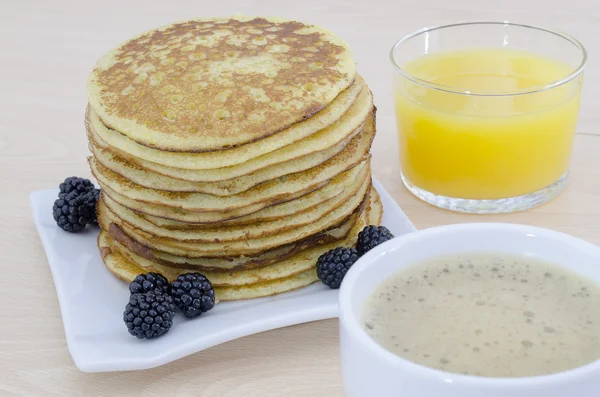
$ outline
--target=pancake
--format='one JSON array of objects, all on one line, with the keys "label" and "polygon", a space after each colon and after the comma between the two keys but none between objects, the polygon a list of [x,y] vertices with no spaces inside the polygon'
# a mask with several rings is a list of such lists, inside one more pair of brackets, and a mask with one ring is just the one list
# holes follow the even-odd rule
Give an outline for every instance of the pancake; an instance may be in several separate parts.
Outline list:
[{"label": "pancake", "polygon": [[371,193],[369,201],[370,205],[365,208],[356,219],[348,221],[340,227],[320,234],[293,244],[266,251],[254,256],[241,256],[228,258],[224,257],[216,258],[191,258],[173,255],[160,251],[151,249],[135,241],[122,231],[117,225],[111,224],[107,231],[112,239],[124,246],[130,251],[147,259],[153,263],[177,269],[194,269],[200,271],[226,272],[260,268],[283,260],[306,249],[320,245],[338,242],[347,238],[356,221],[368,211],[378,211],[377,203],[379,199],[376,193]]},{"label": "pancake", "polygon": [[308,286],[319,281],[315,268],[299,274],[294,275],[288,278],[282,279],[277,279],[272,281],[249,285],[226,287],[215,287],[215,296],[221,301],[227,301],[244,300],[270,296],[292,291]]},{"label": "pancake", "polygon": [[376,132],[373,96],[364,79],[356,73],[354,59],[347,44],[323,28],[281,18],[233,16],[177,22],[142,33],[107,53],[96,64],[87,82],[88,104],[84,123],[92,156],[87,159],[101,190],[97,205],[97,220],[102,230],[97,242],[107,269],[127,282],[142,272],[157,271],[172,279],[183,272],[200,271],[211,279],[219,300],[247,299],[280,293],[303,287],[317,280],[315,265],[320,254],[337,246],[354,246],[359,232],[368,224],[379,224],[383,210],[377,193],[372,187],[370,149]]},{"label": "pancake", "polygon": [[250,206],[254,204],[262,204],[262,208],[297,197],[315,190],[337,175],[359,164],[363,164],[368,161],[369,153],[373,135],[361,134],[354,139],[349,144],[342,152],[318,166],[302,172],[283,176],[266,182],[238,194],[229,196],[216,196],[204,193],[176,192],[150,189],[134,183],[120,175],[103,166],[92,157],[88,160],[93,174],[102,188],[106,187],[136,201],[198,212],[227,211]]},{"label": "pancake", "polygon": [[314,222],[269,236],[257,238],[243,238],[236,240],[207,242],[189,239],[183,240],[171,238],[159,237],[141,230],[130,224],[125,222],[113,213],[100,201],[98,205],[98,222],[106,231],[111,223],[117,224],[128,236],[147,247],[176,255],[190,257],[209,257],[249,255],[254,255],[281,246],[291,244],[337,227],[348,221],[361,205],[368,198],[363,195],[356,195],[345,203]]},{"label": "pancake", "polygon": [[[228,150],[195,153],[169,152],[154,149],[138,144],[117,131],[107,128],[93,111],[89,110],[86,118],[88,132],[101,147],[110,147],[119,151],[119,156],[138,161],[142,167],[173,177],[173,168],[186,170],[180,178],[192,181],[211,181],[224,180],[248,174],[266,167],[292,160],[308,154],[327,149],[345,139],[364,122],[373,109],[373,98],[368,88],[361,85],[352,87],[341,95],[350,106],[340,113],[334,115],[322,114],[332,109],[327,108],[313,117],[265,139]],[[332,108],[338,110],[332,103]],[[327,119],[325,124],[322,119]],[[346,96],[350,97],[351,103]]]},{"label": "pancake", "polygon": [[221,242],[200,242],[192,240],[179,240],[170,238],[158,237],[140,230],[112,214],[101,201],[98,206],[98,222],[103,229],[108,230],[111,224],[116,225],[129,237],[148,248],[183,257],[194,258],[209,257],[213,258],[224,257],[235,257],[243,255],[257,255],[263,252],[283,246],[291,245],[304,240],[310,240],[323,233],[340,227],[355,222],[357,216],[359,216],[367,202],[368,197],[356,196],[342,207],[338,208],[316,222],[298,228],[292,229],[270,236],[253,239],[243,239]]},{"label": "pancake", "polygon": [[130,250],[158,264],[174,268],[185,268],[219,272],[258,268],[266,266],[289,257],[294,254],[310,247],[341,241],[346,238],[360,215],[357,213],[339,227],[318,234],[297,242],[253,255],[224,256],[210,257],[200,257],[178,256],[162,251],[149,248],[133,239],[114,223],[110,223],[107,230],[111,238],[126,246]]},{"label": "pancake", "polygon": [[[288,175],[281,170],[274,175],[262,174],[258,179],[250,175],[222,182],[194,182],[184,181],[166,176],[147,170],[135,163],[119,157],[113,154],[108,150],[98,150],[92,144],[92,152],[95,158],[102,166],[136,184],[150,189],[179,192],[185,192],[204,193],[219,196],[229,196],[241,193],[264,182]],[[353,139],[341,142],[344,146],[340,149],[333,147],[337,151],[316,165],[320,165],[327,161],[332,160],[336,155],[343,156],[348,155],[348,151],[355,147],[360,139],[373,139],[374,135],[373,123],[372,118],[365,127],[364,131],[358,130]],[[309,171],[303,167],[299,167],[303,171]],[[293,162],[301,162],[303,158]]]},{"label": "pancake", "polygon": [[[306,249],[290,257],[261,268],[226,272],[218,272],[202,271],[204,275],[209,278],[214,286],[238,286],[264,282],[287,277],[307,271],[314,267],[319,256],[325,252],[338,246],[354,246],[359,232],[366,226],[370,224],[379,224],[378,211],[371,209],[364,212],[354,225],[347,238],[337,242]],[[108,246],[117,251],[147,272],[151,271],[160,273],[169,279],[174,279],[181,273],[198,271],[193,269],[176,269],[160,265],[130,251],[126,247],[111,239],[108,234],[104,233]]]},{"label": "pancake", "polygon": [[154,189],[172,191],[199,192],[221,196],[233,195],[249,189],[262,183],[282,176],[307,170],[321,164],[341,152],[358,133],[362,132],[362,126],[346,139],[326,150],[308,155],[273,166],[266,167],[253,173],[226,180],[205,182],[189,181],[181,178],[181,170],[170,168],[169,176],[144,167],[141,162],[122,157],[117,152],[108,148],[102,149],[90,139],[90,150],[95,158],[105,167],[142,186]]},{"label": "pancake", "polygon": [[90,75],[87,86],[90,105],[107,126],[146,146],[169,151],[212,151],[225,149],[263,139],[315,115],[352,84],[355,78],[355,63],[347,44],[327,30],[298,22],[275,18],[231,17],[180,22],[146,32],[124,43],[101,58]]},{"label": "pancake", "polygon": [[[354,245],[358,231],[367,224],[380,224],[382,212],[381,204],[374,189],[373,200],[368,210],[353,230],[348,239],[341,242],[308,249],[276,264],[258,269],[225,273],[203,272],[214,285],[217,296],[220,300],[247,299],[265,296],[290,290],[310,284],[312,280],[317,281],[315,269],[316,259],[323,253],[339,245],[348,246]],[[144,258],[134,254],[125,247],[111,239],[106,232],[102,231],[98,241],[104,262],[109,270],[118,277],[129,282],[139,274],[151,271],[159,272],[166,276],[169,280],[173,280],[178,274],[195,271],[188,269],[173,270],[156,264]]]},{"label": "pancake", "polygon": [[[310,285],[318,280],[316,269],[310,269],[309,271],[291,276],[287,278],[249,285],[236,286],[230,287],[214,287],[217,302],[225,301],[251,299],[273,295],[294,290]],[[139,274],[145,273],[146,271],[117,251],[105,246],[100,246],[100,250],[104,264],[111,273],[120,279],[126,282],[130,282]]]},{"label": "pancake", "polygon": [[182,223],[192,224],[210,224],[217,223],[230,225],[235,224],[239,225],[276,219],[294,214],[313,208],[327,200],[340,194],[347,185],[366,167],[371,168],[368,160],[364,165],[360,164],[353,168],[336,176],[327,183],[323,183],[323,186],[309,193],[285,202],[263,208],[262,204],[231,211],[213,212],[194,212],[157,205],[139,202],[128,198],[112,190],[106,186],[103,187],[103,192],[116,202],[143,215],[149,221],[158,226],[168,226],[181,227]]},{"label": "pancake", "polygon": [[174,227],[168,228],[156,226],[141,215],[122,206],[103,194],[101,198],[102,202],[116,217],[142,231],[157,237],[171,238],[184,241],[189,240],[200,242],[222,242],[233,241],[245,238],[249,239],[262,238],[278,233],[298,228],[315,222],[349,201],[354,196],[364,197],[370,186],[370,174],[368,168],[364,168],[355,183],[341,194],[312,209],[275,220],[244,225],[190,225],[186,223],[184,227],[178,228]]}]

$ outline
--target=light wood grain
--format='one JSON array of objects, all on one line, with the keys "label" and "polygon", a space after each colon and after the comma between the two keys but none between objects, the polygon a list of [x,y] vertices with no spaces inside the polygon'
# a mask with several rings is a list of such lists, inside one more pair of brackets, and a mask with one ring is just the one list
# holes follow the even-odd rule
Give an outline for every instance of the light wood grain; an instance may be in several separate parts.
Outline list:
[{"label": "light wood grain", "polygon": [[[53,187],[68,175],[90,176],[85,161],[87,150],[83,124],[86,77],[96,59],[107,50],[135,33],[172,21],[210,15],[227,15],[239,12],[250,15],[279,15],[324,25],[345,38],[353,47],[360,71],[373,90],[378,107],[378,134],[373,148],[375,173],[419,228],[458,222],[501,221],[533,224],[566,232],[600,244],[600,172],[598,162],[600,143],[600,71],[596,56],[600,53],[600,4],[595,0],[514,0],[496,1],[474,0],[430,0],[426,2],[401,0],[205,1],[114,0],[90,1],[75,0],[39,1],[3,1],[0,6],[0,275],[0,395],[134,395],[269,396],[343,396],[339,367],[336,320],[324,321],[269,332],[234,341],[153,370],[110,374],[82,374],[75,368],[67,350],[54,287],[46,259],[32,223],[28,199],[30,190]],[[395,40],[419,27],[454,21],[475,19],[520,21],[562,29],[581,39],[590,51],[590,61],[585,84],[579,129],[585,133],[577,135],[571,180],[567,191],[548,205],[525,213],[499,216],[465,216],[435,209],[416,200],[400,184],[391,99],[388,50]]]}]

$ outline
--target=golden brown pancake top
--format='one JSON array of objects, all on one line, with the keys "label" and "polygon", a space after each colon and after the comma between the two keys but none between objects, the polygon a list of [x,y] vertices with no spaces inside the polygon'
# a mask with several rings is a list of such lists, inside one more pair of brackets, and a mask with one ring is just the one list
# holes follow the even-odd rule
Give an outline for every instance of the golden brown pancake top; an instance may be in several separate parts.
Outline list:
[{"label": "golden brown pancake top", "polygon": [[320,111],[354,80],[355,72],[353,58],[344,42],[325,30],[298,22],[266,18],[229,18],[181,22],[147,32],[125,43],[102,58],[95,67],[88,84],[90,104],[106,125],[123,133],[141,144],[167,150],[218,150],[254,141],[277,132]]}]

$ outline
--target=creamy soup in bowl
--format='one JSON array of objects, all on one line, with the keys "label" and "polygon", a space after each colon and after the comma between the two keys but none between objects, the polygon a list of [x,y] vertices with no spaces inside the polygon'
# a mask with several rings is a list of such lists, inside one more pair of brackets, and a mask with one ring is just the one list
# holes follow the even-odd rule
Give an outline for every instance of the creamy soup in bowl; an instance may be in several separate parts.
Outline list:
[{"label": "creamy soup in bowl", "polygon": [[600,385],[600,248],[586,242],[557,232],[521,225],[491,224],[464,224],[428,229],[399,237],[376,248],[361,258],[347,274],[340,291],[340,323],[342,364],[347,396],[365,396],[530,397],[597,396]]},{"label": "creamy soup in bowl", "polygon": [[474,252],[438,257],[403,269],[392,275],[376,288],[364,304],[362,314],[363,328],[379,345],[400,357],[425,366],[459,374],[489,377],[522,377],[551,374],[583,366],[600,358],[600,285],[573,272],[551,263],[524,256]]}]

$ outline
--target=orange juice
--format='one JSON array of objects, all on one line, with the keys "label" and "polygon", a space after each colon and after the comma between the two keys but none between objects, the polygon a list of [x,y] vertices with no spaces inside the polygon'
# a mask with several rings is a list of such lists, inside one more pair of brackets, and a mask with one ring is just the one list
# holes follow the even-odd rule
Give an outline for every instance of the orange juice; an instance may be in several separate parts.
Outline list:
[{"label": "orange juice", "polygon": [[405,72],[427,83],[421,84],[396,75],[394,90],[398,127],[402,173],[408,181],[419,188],[435,194],[450,197],[472,199],[496,199],[514,197],[543,189],[560,179],[568,170],[579,106],[580,78],[552,88],[542,89],[547,85],[568,76],[574,68],[566,64],[535,54],[505,49],[481,49],[428,54],[410,61],[402,67]]}]

